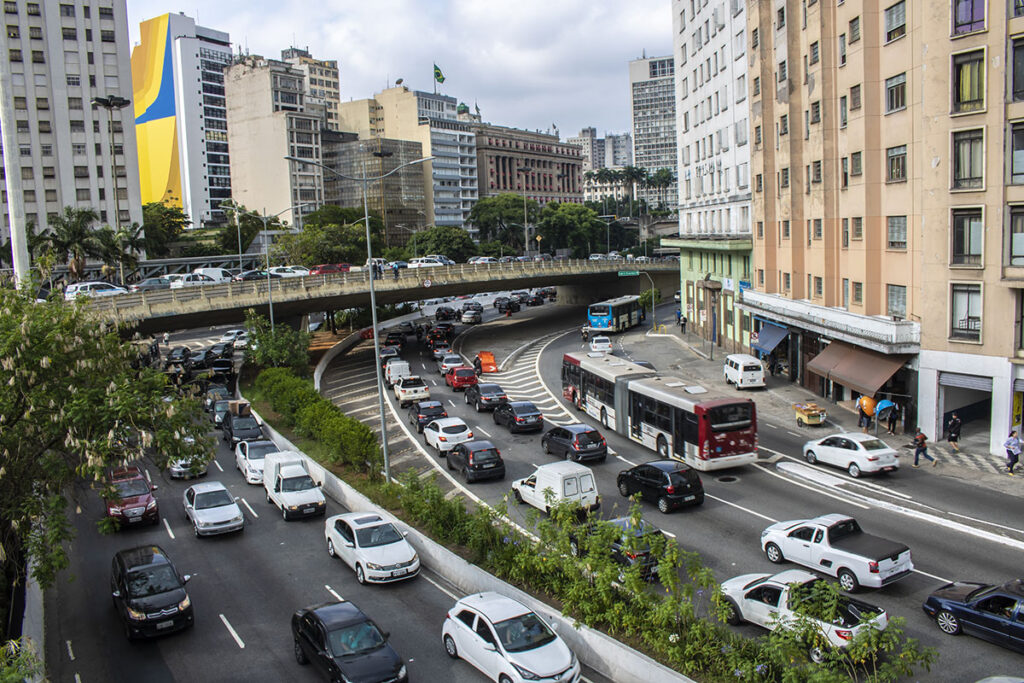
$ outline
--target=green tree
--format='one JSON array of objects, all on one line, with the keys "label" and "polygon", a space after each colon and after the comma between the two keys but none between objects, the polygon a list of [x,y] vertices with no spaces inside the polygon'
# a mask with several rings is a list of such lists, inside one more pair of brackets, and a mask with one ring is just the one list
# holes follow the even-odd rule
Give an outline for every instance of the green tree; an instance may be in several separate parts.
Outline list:
[{"label": "green tree", "polygon": [[651,175],[648,180],[649,186],[658,190],[659,206],[663,209],[670,209],[671,207],[665,207],[666,190],[676,182],[676,177],[672,170],[667,168],[660,168]]},{"label": "green tree", "polygon": [[[236,253],[240,250],[244,253],[249,247],[256,236],[264,228],[262,219],[241,205],[225,206],[225,213],[228,219],[228,223],[220,231],[217,242],[220,249],[219,254],[229,254]],[[275,217],[268,220],[267,230],[279,230],[282,226],[279,218]],[[239,243],[239,236],[241,240],[241,247]]]},{"label": "green tree", "polygon": [[[77,481],[100,490],[100,496],[113,496],[113,491],[101,483],[108,468],[148,455],[160,469],[173,459],[193,460],[212,457],[212,447],[198,402],[190,398],[163,399],[169,392],[165,376],[155,368],[132,369],[138,353],[119,338],[116,329],[98,322],[83,306],[56,300],[36,304],[31,296],[8,290],[0,290],[0,399],[0,451],[4,468],[0,481],[0,562],[22,582],[30,565],[33,577],[45,588],[52,585],[58,573],[67,567],[75,531],[68,517],[69,502],[74,509],[78,495],[95,495],[74,486]],[[111,530],[111,521],[101,522],[101,530]]]},{"label": "green tree", "polygon": [[50,232],[43,235],[39,246],[42,251],[52,253],[57,261],[66,264],[73,280],[79,280],[83,274],[87,258],[100,256],[102,252],[101,244],[93,227],[99,218],[97,213],[91,209],[72,207],[68,206],[59,214],[49,220]]},{"label": "green tree", "polygon": [[124,271],[126,264],[130,270],[135,268],[138,264],[138,256],[144,245],[143,229],[137,224],[133,223],[116,231],[109,226],[105,226],[97,231],[95,236],[98,247],[98,256],[106,266],[117,266],[119,271],[119,277],[121,284],[125,284]]},{"label": "green tree", "polygon": [[[361,221],[355,224],[315,223],[306,223],[301,231],[280,235],[274,244],[272,258],[286,263],[313,266],[325,263],[341,263],[360,264],[366,261],[366,248],[365,229]],[[374,253],[378,255],[383,251],[379,236],[373,236]]]},{"label": "green tree", "polygon": [[451,226],[435,226],[421,231],[417,234],[418,250],[421,254],[442,254],[458,262],[463,262],[468,258],[476,254],[476,246],[466,230]]},{"label": "green tree", "polygon": [[[333,205],[325,205],[319,209],[305,216],[303,220],[303,228],[321,225],[342,225],[357,224],[362,226],[365,216],[363,207],[341,207]],[[382,220],[378,214],[370,211],[370,220],[371,236],[375,241],[383,235],[384,230]]]},{"label": "green tree", "polygon": [[655,305],[659,300],[660,302],[661,294],[660,290],[656,288],[652,290],[648,288],[642,291],[639,296],[639,305],[646,310],[652,310],[653,308],[652,301]]},{"label": "green tree", "polygon": [[[523,228],[524,212],[523,196],[518,194],[506,193],[491,197],[483,198],[476,203],[470,213],[469,222],[479,231],[478,236],[481,241],[498,240],[511,247],[522,247],[524,234]],[[538,203],[533,200],[526,200],[526,218],[528,224],[532,224],[536,219],[539,209]]]},{"label": "green tree", "polygon": [[250,308],[246,313],[246,327],[249,341],[246,350],[246,359],[261,368],[276,367],[290,368],[299,375],[307,375],[309,371],[309,352],[310,336],[308,332],[296,330],[286,324],[276,324],[272,329],[267,318],[257,314]]},{"label": "green tree", "polygon": [[620,175],[621,180],[626,183],[626,187],[630,203],[636,195],[636,190],[638,186],[643,186],[647,179],[648,173],[645,168],[628,165],[623,167],[621,171],[617,171]]},{"label": "green tree", "polygon": [[191,224],[191,220],[181,207],[175,206],[165,202],[149,202],[142,207],[143,219],[144,248],[149,258],[166,258],[170,252],[170,244],[178,240],[187,226]]},{"label": "green tree", "polygon": [[30,642],[24,639],[9,641],[0,646],[0,683],[21,683],[43,673],[43,665],[33,648]]},{"label": "green tree", "polygon": [[575,258],[586,257],[593,250],[604,249],[606,226],[597,219],[597,215],[593,210],[578,204],[567,203],[563,204],[551,202],[541,210],[538,225],[538,234],[542,237],[541,244],[542,251],[554,253],[558,249],[569,249]]}]

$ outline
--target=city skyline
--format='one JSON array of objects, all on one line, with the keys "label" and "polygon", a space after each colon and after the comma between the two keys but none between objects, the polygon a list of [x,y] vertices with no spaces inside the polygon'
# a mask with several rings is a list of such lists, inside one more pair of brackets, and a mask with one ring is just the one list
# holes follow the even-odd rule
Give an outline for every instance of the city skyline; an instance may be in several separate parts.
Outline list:
[{"label": "city skyline", "polygon": [[[425,5],[404,0],[385,0],[372,6],[347,6],[339,0],[327,0],[316,15],[306,12],[308,5],[296,2],[223,2],[192,8],[162,0],[133,0],[128,7],[130,40],[134,46],[139,41],[139,22],[161,14],[183,12],[199,24],[231,33],[233,49],[279,59],[281,50],[291,46],[306,48],[319,59],[338,59],[342,102],[364,98],[401,78],[410,90],[433,90],[432,68],[436,62],[446,78],[437,91],[480,108],[484,119],[498,124],[547,131],[555,123],[562,138],[574,135],[584,126],[594,126],[604,134],[630,131],[630,99],[628,62],[645,54],[649,57],[671,54],[671,4],[646,0],[622,6],[610,2],[602,6],[575,0],[554,6],[538,2],[517,3],[507,6],[478,5],[464,0],[442,0]],[[394,30],[373,32],[359,27],[385,21]]]}]

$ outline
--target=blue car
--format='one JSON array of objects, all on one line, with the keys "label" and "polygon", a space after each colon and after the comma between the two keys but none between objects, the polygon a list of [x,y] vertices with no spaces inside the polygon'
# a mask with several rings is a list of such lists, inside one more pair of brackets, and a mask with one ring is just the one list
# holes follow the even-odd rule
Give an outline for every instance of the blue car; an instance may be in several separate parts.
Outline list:
[{"label": "blue car", "polygon": [[931,594],[922,605],[925,612],[934,619],[941,630],[948,635],[969,634],[1024,654],[1024,580],[1016,579],[999,586],[968,582],[954,582],[940,588]]}]

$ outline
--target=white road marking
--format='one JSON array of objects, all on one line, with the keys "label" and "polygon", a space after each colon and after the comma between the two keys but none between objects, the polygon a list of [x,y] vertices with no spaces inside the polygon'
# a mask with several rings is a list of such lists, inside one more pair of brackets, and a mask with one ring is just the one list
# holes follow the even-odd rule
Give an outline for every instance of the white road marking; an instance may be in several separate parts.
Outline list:
[{"label": "white road marking", "polygon": [[483,434],[489,438],[491,438],[491,436],[488,432],[478,425],[475,429]]},{"label": "white road marking", "polygon": [[786,430],[787,433],[793,436],[800,437],[804,436],[797,432],[787,429]]},{"label": "white road marking", "polygon": [[437,381],[433,379],[430,379],[431,383],[435,386],[437,386]]},{"label": "white road marking", "polygon": [[778,429],[781,428],[777,426],[766,421],[761,423],[768,427],[770,427],[774,429]]},{"label": "white road marking", "polygon": [[81,679],[79,673],[76,672],[74,676],[75,682],[76,683],[81,683]]},{"label": "white road marking", "polygon": [[241,501],[253,516],[254,518],[258,518],[259,516],[246,500],[243,498],[241,498]]},{"label": "white road marking", "polygon": [[172,540],[176,538],[166,518],[162,518],[163,523],[167,532]]},{"label": "white road marking", "polygon": [[421,570],[420,577],[422,578],[454,600],[460,600],[459,596],[450,591],[437,582],[432,579],[423,572]]},{"label": "white road marking", "polygon": [[425,370],[426,370],[426,366],[424,362],[423,364],[421,361],[421,367]]},{"label": "white road marking", "polygon": [[[804,484],[789,477],[784,476],[766,467],[756,464],[754,466],[770,475],[819,494],[827,496],[847,504],[863,509],[870,509],[871,506],[858,503],[845,496],[836,495],[821,488]],[[862,497],[855,493],[843,491],[850,495]],[[825,483],[821,485],[827,486]]]},{"label": "white road marking", "polygon": [[244,649],[245,645],[244,643],[227,619],[223,614],[219,614],[219,617],[226,627],[231,635],[233,637],[240,649]]},{"label": "white road marking", "polygon": [[993,526],[1006,530],[1016,532],[1020,531],[1018,528],[1006,526],[1001,524],[952,512],[949,512],[950,515],[970,520],[976,522]]},{"label": "white road marking", "polygon": [[457,407],[455,403],[450,399],[448,399],[448,401],[453,408],[455,408]]},{"label": "white road marking", "polygon": [[620,455],[616,454],[615,457],[632,466],[636,466],[637,464],[625,458]]},{"label": "white road marking", "polygon": [[150,472],[147,467],[147,469],[144,470],[148,482],[152,483],[152,478],[151,480]]},{"label": "white road marking", "polygon": [[953,583],[950,579],[943,578],[920,570],[916,568],[912,570],[913,572],[933,579],[942,583]]},{"label": "white road marking", "polygon": [[213,464],[217,467],[219,471],[223,473],[224,471],[223,467],[215,460],[213,460]]},{"label": "white road marking", "polygon": [[75,656],[72,648],[72,644],[71,640],[66,640],[66,646],[68,654],[70,661],[75,661]]},{"label": "white road marking", "polygon": [[325,584],[324,586],[327,591],[336,599],[341,602],[345,602],[345,599],[340,595],[330,586]]},{"label": "white road marking", "polygon": [[705,492],[705,497],[712,499],[727,505],[733,507],[770,522],[775,524],[778,520],[772,518],[750,509],[709,494]]}]

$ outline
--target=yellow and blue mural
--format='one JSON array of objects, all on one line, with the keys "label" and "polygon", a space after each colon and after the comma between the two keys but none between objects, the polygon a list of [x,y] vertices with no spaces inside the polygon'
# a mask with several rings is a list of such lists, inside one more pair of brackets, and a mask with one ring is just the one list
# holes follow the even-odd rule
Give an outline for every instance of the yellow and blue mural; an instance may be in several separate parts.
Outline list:
[{"label": "yellow and blue mural", "polygon": [[134,106],[139,162],[141,197],[143,203],[167,201],[171,205],[182,207],[182,194],[176,118],[172,48],[173,38],[170,34],[169,15],[163,15],[140,23],[140,44],[134,48],[131,57],[131,68],[134,87]]}]

